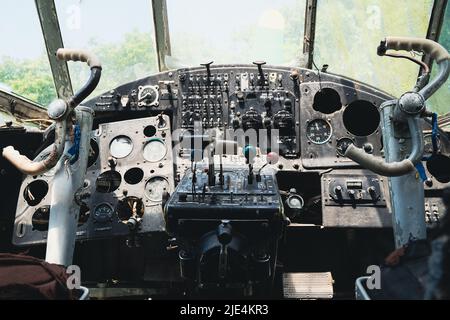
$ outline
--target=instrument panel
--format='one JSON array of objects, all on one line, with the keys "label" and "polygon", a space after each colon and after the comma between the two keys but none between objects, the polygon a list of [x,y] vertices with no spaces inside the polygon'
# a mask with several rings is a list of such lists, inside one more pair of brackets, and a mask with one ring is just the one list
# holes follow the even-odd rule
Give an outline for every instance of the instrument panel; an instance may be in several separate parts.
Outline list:
[{"label": "instrument panel", "polygon": [[[258,150],[254,165],[256,169],[265,164],[265,154],[275,148],[280,157],[278,162],[268,166],[277,172],[278,185],[286,194],[294,186],[299,193],[291,198],[310,206],[320,204],[318,224],[330,227],[392,227],[387,181],[362,169],[343,155],[347,145],[353,144],[378,157],[384,157],[379,112],[380,105],[393,97],[377,89],[337,75],[303,69],[257,65],[223,65],[181,69],[160,73],[119,86],[84,103],[95,111],[95,129],[92,134],[91,151],[84,190],[80,190],[81,206],[77,239],[103,238],[133,234],[166,231],[161,205],[162,199],[167,193],[172,193],[191,165],[190,158],[194,149],[179,145],[185,136],[204,136],[206,146],[212,130],[216,137],[225,137],[226,132],[257,132],[257,139],[255,143]],[[54,170],[37,177],[26,177],[22,184],[16,212],[14,244],[23,245],[45,242],[50,206],[49,192]],[[439,220],[433,214],[443,212],[443,205],[436,201],[436,192],[449,185],[450,177],[444,169],[450,167],[450,141],[442,133],[439,138],[439,154],[434,163],[426,163],[426,172],[433,183],[425,186],[430,224]],[[223,168],[245,166],[245,158],[237,153],[220,158]],[[432,152],[431,125],[424,122],[426,150]],[[310,217],[299,213],[297,222],[309,221]],[[267,137],[271,145],[264,146],[262,137]],[[51,149],[47,148],[36,159],[44,157]],[[335,191],[341,186],[341,200]]]},{"label": "instrument panel", "polygon": [[[116,122],[103,123],[92,133],[90,154],[84,187],[76,192],[76,198],[80,205],[78,221],[77,240],[104,238],[154,232],[165,232],[165,225],[162,210],[162,197],[165,192],[169,193],[174,190],[174,174],[170,120],[169,116],[157,116]],[[14,245],[27,245],[45,242],[48,228],[50,209],[50,192],[54,174],[53,170],[42,175],[34,177],[26,177],[23,182],[18,203],[13,240]],[[46,156],[51,149],[52,145],[39,154],[38,159]]]},{"label": "instrument panel", "polygon": [[302,119],[301,134],[308,137],[301,149],[303,166],[307,168],[354,167],[358,165],[344,157],[343,152],[350,143],[364,149],[368,153],[382,158],[382,137],[380,131],[380,122],[379,107],[388,98],[379,92],[357,90],[354,86],[349,86],[338,83],[325,81],[320,83],[305,83],[301,85],[302,105],[309,106],[300,109]]}]

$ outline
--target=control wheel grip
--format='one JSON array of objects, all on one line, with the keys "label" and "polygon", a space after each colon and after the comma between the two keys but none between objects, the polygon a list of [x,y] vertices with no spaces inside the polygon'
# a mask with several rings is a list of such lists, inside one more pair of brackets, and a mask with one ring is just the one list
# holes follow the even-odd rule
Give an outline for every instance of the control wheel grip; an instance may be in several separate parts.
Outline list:
[{"label": "control wheel grip", "polygon": [[58,59],[68,61],[78,61],[85,62],[87,63],[89,67],[94,68],[94,67],[101,68],[101,63],[97,56],[94,54],[88,51],[77,49],[71,49],[61,48],[57,50],[56,55]]},{"label": "control wheel grip", "polygon": [[386,37],[386,49],[413,51],[411,50],[423,52],[430,55],[432,59],[436,60],[437,64],[445,60],[450,60],[450,56],[447,50],[443,46],[438,43],[428,39],[419,38],[399,37]]},{"label": "control wheel grip", "polygon": [[15,150],[13,146],[6,146],[2,152],[2,156],[6,159],[23,173],[30,175],[37,175],[46,171],[47,169],[43,162],[34,162],[27,157],[23,155],[21,155],[19,151]]}]

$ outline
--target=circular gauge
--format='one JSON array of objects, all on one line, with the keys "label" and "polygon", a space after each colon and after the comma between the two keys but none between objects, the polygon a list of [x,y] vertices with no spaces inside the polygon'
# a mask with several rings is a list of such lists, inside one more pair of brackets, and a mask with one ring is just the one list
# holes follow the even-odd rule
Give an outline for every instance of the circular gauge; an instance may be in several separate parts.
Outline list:
[{"label": "circular gauge", "polygon": [[150,141],[146,143],[144,147],[143,154],[144,159],[145,159],[150,162],[156,162],[161,160],[165,157],[167,152],[165,144],[162,140],[158,139],[151,139]]},{"label": "circular gauge", "polygon": [[313,143],[316,144],[323,144],[327,142],[328,142],[332,135],[332,128],[329,122],[325,120],[321,119],[315,119],[308,123],[306,131],[307,138]]},{"label": "circular gauge", "polygon": [[110,144],[110,154],[115,158],[119,158],[117,159],[123,158],[129,155],[133,149],[133,145],[132,141],[129,137],[125,136],[118,136],[113,139]]},{"label": "circular gauge", "polygon": [[[432,135],[430,134],[428,134],[424,136],[424,152],[430,154],[434,153],[433,152],[433,148]],[[440,140],[438,136],[436,140],[437,144],[437,149],[439,152],[440,148]]]},{"label": "circular gauge", "polygon": [[287,205],[292,209],[302,209],[304,205],[304,201],[303,198],[298,195],[291,195],[287,200]]},{"label": "circular gauge", "polygon": [[113,214],[113,209],[110,205],[106,203],[102,203],[97,206],[94,211],[94,218],[96,222],[104,223],[110,221],[111,221]]},{"label": "circular gauge", "polygon": [[337,141],[336,148],[337,153],[341,156],[345,156],[345,152],[348,147],[352,144],[354,144],[354,142],[352,139],[344,137],[345,138],[341,138]]},{"label": "circular gauge", "polygon": [[148,106],[157,105],[157,102],[159,97],[158,88],[157,86],[153,86],[147,85],[148,86],[143,86],[139,87],[138,96],[138,105],[141,106]]},{"label": "circular gauge", "polygon": [[168,191],[170,187],[168,180],[162,177],[153,177],[146,183],[145,190],[146,195],[149,199],[150,200],[156,202],[161,202],[164,191]]}]

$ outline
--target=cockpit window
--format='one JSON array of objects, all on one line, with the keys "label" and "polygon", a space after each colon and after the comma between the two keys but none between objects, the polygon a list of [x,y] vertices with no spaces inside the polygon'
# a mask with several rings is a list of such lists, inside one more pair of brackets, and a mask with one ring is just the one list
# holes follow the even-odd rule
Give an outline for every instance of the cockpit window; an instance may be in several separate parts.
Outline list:
[{"label": "cockpit window", "polygon": [[188,66],[195,66],[206,62],[213,61],[217,64],[234,63],[250,63],[256,60],[263,60],[272,65],[280,65],[299,66],[303,44],[305,5],[306,1],[294,0],[282,0],[278,1],[268,0],[249,1],[235,0],[221,1],[199,0],[167,0],[170,39],[171,37],[171,56],[166,58],[166,63],[170,69]]},{"label": "cockpit window", "polygon": [[[441,115],[446,114],[450,112],[450,79],[448,79],[446,83],[432,96],[428,102],[431,109]],[[444,21],[439,39],[439,43],[444,46],[448,50],[450,50],[450,2],[447,6]],[[432,72],[432,77],[436,76],[438,69],[435,63]]]},{"label": "cockpit window", "polygon": [[[156,50],[154,44],[154,30],[153,26],[151,1],[146,0],[124,1],[92,0],[88,1],[72,0],[55,0],[64,46],[68,48],[86,48],[97,54],[102,63],[103,71],[99,85],[92,95],[94,96],[121,84],[141,78],[157,72],[157,65]],[[85,82],[89,75],[89,71],[83,64],[69,62],[70,74],[74,90],[79,89]]]},{"label": "cockpit window", "polygon": [[370,84],[396,96],[412,89],[416,81],[419,71],[418,67],[410,62],[403,59],[392,59],[385,57],[379,57],[376,50],[379,42],[387,36],[426,37],[430,17],[433,4],[433,0],[412,1],[408,0],[345,0],[341,1],[329,0],[318,0],[314,61],[319,68],[325,64],[329,65],[329,72],[346,76]]},{"label": "cockpit window", "polygon": [[19,6],[16,1],[2,1],[1,5],[0,32],[1,37],[0,54],[0,89],[4,91],[13,92],[43,105],[47,104],[55,98],[56,92],[48,59],[46,52],[45,45],[34,1],[22,1]]}]

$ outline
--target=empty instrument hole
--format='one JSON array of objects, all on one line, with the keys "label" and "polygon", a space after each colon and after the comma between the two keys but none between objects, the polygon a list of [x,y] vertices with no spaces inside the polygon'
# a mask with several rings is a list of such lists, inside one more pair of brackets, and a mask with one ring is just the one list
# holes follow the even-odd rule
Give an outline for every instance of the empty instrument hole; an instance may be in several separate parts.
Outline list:
[{"label": "empty instrument hole", "polygon": [[119,218],[122,221],[127,221],[132,217],[134,216],[140,218],[144,215],[144,204],[142,200],[142,199],[132,196],[130,196],[123,199],[118,202],[116,210]]},{"label": "empty instrument hole", "polygon": [[438,181],[441,183],[446,183],[450,182],[450,158],[446,156],[442,155],[435,155],[431,157],[431,159],[427,161],[427,168],[431,175],[433,175],[436,179]]},{"label": "empty instrument hole", "polygon": [[144,174],[144,173],[142,169],[135,167],[126,171],[126,172],[124,175],[124,179],[128,184],[132,184],[133,185],[138,183],[143,180]]},{"label": "empty instrument hole", "polygon": [[319,112],[326,114],[330,114],[340,110],[342,107],[340,96],[336,90],[329,88],[323,88],[315,94],[314,99],[313,105],[313,109]]},{"label": "empty instrument hole", "polygon": [[343,114],[343,121],[344,125],[348,132],[356,136],[366,136],[370,135],[376,131],[379,125],[380,121],[380,115],[378,109],[375,105],[370,102],[363,100],[356,100],[348,105],[345,110]]},{"label": "empty instrument hole", "polygon": [[150,125],[145,127],[143,132],[146,137],[151,137],[155,135],[157,131],[157,129],[152,125]]},{"label": "empty instrument hole", "polygon": [[90,146],[88,158],[88,165],[86,166],[90,167],[91,166],[97,161],[99,153],[99,148],[97,142],[93,139],[91,139],[90,142]]},{"label": "empty instrument hole", "polygon": [[39,208],[35,211],[32,217],[32,225],[34,230],[43,231],[47,231],[49,226],[50,210],[50,206],[46,205]]},{"label": "empty instrument hole", "polygon": [[43,198],[47,195],[48,191],[48,185],[46,181],[42,180],[36,180],[27,185],[28,186],[24,189],[24,193],[23,195],[25,200],[28,204],[30,206],[35,206],[41,202]]},{"label": "empty instrument hole", "polygon": [[111,170],[104,172],[97,178],[96,183],[96,190],[101,193],[107,193],[112,192],[118,189],[121,183],[121,175],[116,171]]}]

